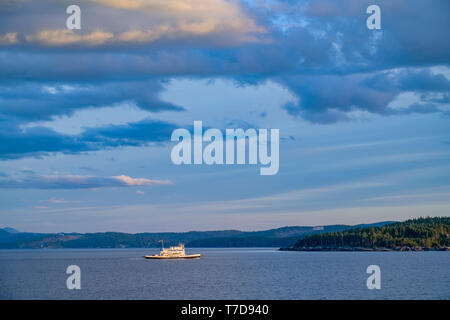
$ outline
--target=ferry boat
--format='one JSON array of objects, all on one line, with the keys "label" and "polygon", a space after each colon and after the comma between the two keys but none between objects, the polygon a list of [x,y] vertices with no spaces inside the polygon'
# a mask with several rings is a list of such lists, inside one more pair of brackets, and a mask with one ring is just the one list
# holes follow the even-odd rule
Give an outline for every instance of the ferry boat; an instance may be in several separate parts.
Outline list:
[{"label": "ferry boat", "polygon": [[149,255],[143,256],[147,259],[191,259],[200,258],[202,254],[194,254],[186,255],[185,251],[184,244],[179,244],[178,246],[174,246],[170,247],[167,249],[165,249],[163,244],[162,243],[162,248],[159,254],[153,255]]}]

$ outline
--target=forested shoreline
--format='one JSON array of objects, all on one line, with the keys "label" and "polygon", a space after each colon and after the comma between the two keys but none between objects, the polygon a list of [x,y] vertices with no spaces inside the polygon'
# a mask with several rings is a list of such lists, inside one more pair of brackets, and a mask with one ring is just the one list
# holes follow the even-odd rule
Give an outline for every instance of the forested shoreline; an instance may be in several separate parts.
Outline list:
[{"label": "forested shoreline", "polygon": [[399,222],[377,227],[360,228],[349,230],[309,235],[304,238],[300,239],[291,247],[282,248],[282,250],[303,251],[420,251],[435,250],[450,251],[450,217],[427,217],[408,220],[403,222]]}]

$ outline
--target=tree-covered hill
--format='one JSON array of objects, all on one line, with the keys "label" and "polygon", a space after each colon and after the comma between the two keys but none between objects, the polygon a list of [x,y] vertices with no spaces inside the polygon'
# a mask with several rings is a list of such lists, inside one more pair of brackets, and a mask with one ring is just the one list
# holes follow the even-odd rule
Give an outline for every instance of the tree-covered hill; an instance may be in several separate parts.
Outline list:
[{"label": "tree-covered hill", "polygon": [[285,250],[312,251],[325,250],[381,250],[385,249],[404,250],[425,250],[434,249],[447,250],[450,245],[450,217],[428,217],[409,220],[403,222],[399,222],[377,227],[360,228],[343,231],[309,235],[299,240],[292,246],[284,249]]}]

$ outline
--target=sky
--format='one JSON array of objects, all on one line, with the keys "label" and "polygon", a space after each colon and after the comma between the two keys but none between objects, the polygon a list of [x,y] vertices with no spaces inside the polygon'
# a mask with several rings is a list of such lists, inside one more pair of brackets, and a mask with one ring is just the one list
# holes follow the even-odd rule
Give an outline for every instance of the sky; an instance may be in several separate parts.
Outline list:
[{"label": "sky", "polygon": [[[260,230],[291,225],[355,224],[427,216],[450,216],[450,2],[446,0],[333,1],[243,0],[147,0],[20,1],[0,0],[0,226],[33,232],[147,232],[234,229]],[[279,173],[268,176],[260,175],[259,165],[175,165],[171,160],[171,133],[178,128],[192,129],[194,120],[201,120],[207,128],[267,128],[280,130]],[[367,6],[377,4],[381,10],[381,30],[371,30],[366,27]],[[74,3],[81,8],[81,30],[68,30],[66,8]]]}]

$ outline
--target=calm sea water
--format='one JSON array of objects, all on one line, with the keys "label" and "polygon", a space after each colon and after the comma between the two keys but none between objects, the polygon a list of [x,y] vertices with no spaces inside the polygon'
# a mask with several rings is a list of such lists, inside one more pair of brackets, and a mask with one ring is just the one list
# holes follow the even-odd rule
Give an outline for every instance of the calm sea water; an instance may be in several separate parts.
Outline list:
[{"label": "calm sea water", "polygon": [[[0,299],[7,299],[450,299],[450,252],[281,252],[274,249],[247,248],[243,249],[189,249],[187,253],[201,253],[205,256],[196,260],[144,260],[143,255],[157,253],[157,249],[106,249],[38,250],[0,250]],[[381,290],[368,290],[366,286],[366,267],[373,264],[381,267]],[[81,290],[67,290],[65,269],[70,265],[78,265],[81,269]]]}]

